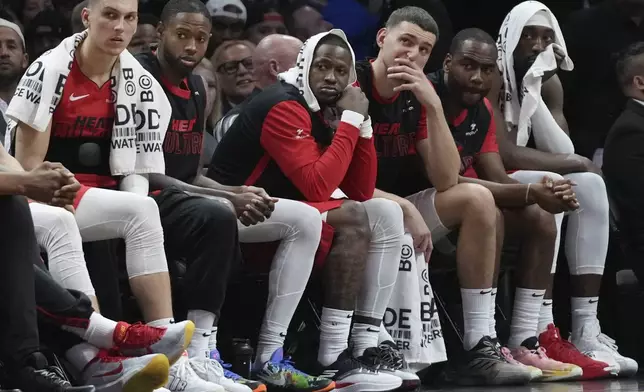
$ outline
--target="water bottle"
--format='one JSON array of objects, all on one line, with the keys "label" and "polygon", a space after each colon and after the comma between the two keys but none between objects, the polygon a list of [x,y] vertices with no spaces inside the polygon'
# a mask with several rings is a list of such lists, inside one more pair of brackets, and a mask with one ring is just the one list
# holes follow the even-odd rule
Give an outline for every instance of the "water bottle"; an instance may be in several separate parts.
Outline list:
[{"label": "water bottle", "polygon": [[233,344],[234,360],[232,364],[232,371],[247,379],[251,378],[251,370],[254,351],[249,339],[241,339],[233,338]]}]

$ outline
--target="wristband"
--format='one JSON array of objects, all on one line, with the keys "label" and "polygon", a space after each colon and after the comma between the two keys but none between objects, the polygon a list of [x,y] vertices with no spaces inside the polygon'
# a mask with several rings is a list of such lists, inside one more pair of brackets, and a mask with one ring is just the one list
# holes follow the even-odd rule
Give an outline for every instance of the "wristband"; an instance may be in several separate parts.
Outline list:
[{"label": "wristband", "polygon": [[361,123],[360,127],[360,131],[359,135],[361,138],[370,139],[372,138],[373,131],[370,117],[367,117],[367,119]]}]

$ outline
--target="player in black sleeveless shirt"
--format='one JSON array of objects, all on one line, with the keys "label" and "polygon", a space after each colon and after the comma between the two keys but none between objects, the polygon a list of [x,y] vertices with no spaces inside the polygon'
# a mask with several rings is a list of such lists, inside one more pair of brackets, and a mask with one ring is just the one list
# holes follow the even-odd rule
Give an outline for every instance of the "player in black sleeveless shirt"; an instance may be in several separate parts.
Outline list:
[{"label": "player in black sleeveless shirt", "polygon": [[436,241],[458,227],[460,236],[456,255],[461,291],[465,331],[464,344],[466,354],[456,368],[456,374],[449,372],[454,381],[465,383],[499,384],[528,382],[532,376],[523,368],[506,362],[490,336],[488,310],[493,302],[493,275],[495,267],[495,242],[498,217],[492,194],[484,187],[477,184],[457,184],[461,165],[459,154],[445,119],[440,99],[422,71],[437,40],[438,28],[432,17],[425,11],[416,7],[404,7],[393,12],[383,29],[378,32],[376,40],[380,50],[376,59],[358,68],[358,82],[370,101],[369,112],[373,126],[375,143],[378,155],[378,177],[374,197],[384,197],[399,202],[405,214],[405,227],[414,240],[415,250],[429,256],[432,239]]},{"label": "player in black sleeveless shirt", "polygon": [[[444,63],[444,69],[428,75],[441,99],[447,120],[461,157],[461,166],[459,182],[481,184],[490,190],[504,217],[504,225],[497,226],[497,241],[496,260],[500,260],[505,230],[509,238],[521,241],[516,295],[508,347],[519,362],[542,369],[543,380],[572,378],[581,375],[580,367],[550,360],[536,356],[539,313],[546,289],[551,283],[550,272],[556,244],[556,228],[554,214],[576,209],[578,205],[569,180],[557,181],[546,177],[541,183],[523,184],[507,175],[496,142],[496,127],[491,103],[484,97],[489,93],[496,68],[497,52],[494,39],[480,29],[466,29],[456,34]],[[490,321],[493,329],[494,308],[490,308]]]},{"label": "player in black sleeveless shirt", "polygon": [[[238,383],[223,376],[223,370],[218,360],[210,357],[209,342],[216,337],[216,327],[225,296],[229,274],[242,263],[238,239],[237,216],[240,207],[258,199],[261,213],[255,209],[256,215],[246,213],[242,218],[248,225],[270,215],[272,201],[253,193],[240,196],[222,187],[205,188],[199,185],[199,170],[207,100],[207,95],[202,78],[191,74],[192,70],[204,56],[211,31],[211,21],[205,6],[197,0],[167,2],[159,28],[161,40],[157,53],[137,54],[137,59],[162,85],[172,106],[172,114],[163,145],[166,168],[166,174],[149,174],[149,180],[153,199],[158,203],[165,240],[165,249],[171,264],[170,271],[175,273],[174,260],[185,259],[188,267],[178,288],[189,319],[195,323],[196,331],[188,349],[189,359],[184,357],[171,367],[168,389],[179,390],[175,385],[187,385],[189,390],[217,391],[222,386],[229,392],[250,392],[262,384],[240,379]],[[225,199],[235,199],[235,204]]]}]

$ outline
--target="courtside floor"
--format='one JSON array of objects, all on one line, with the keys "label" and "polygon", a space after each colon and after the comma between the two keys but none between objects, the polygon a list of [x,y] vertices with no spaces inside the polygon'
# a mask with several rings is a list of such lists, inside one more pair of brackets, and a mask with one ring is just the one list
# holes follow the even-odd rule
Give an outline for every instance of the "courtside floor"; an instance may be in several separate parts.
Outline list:
[{"label": "courtside floor", "polygon": [[436,389],[432,388],[422,388],[421,392],[437,391],[482,392],[495,392],[499,391],[508,392],[631,392],[644,391],[644,374],[640,374],[637,379],[592,381],[563,383],[534,383],[526,386],[514,387],[475,387],[459,388],[461,387]]}]

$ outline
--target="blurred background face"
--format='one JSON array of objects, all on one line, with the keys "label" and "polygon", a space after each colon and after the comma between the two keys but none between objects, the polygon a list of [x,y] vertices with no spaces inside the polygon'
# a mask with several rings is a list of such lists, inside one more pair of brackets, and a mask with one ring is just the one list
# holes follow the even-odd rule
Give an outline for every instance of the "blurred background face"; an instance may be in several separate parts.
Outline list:
[{"label": "blurred background face", "polygon": [[101,52],[114,56],[118,55],[128,47],[135,32],[137,27],[138,20],[137,16],[138,4],[138,0],[101,0],[89,9],[83,9],[83,18],[88,27],[91,41]]},{"label": "blurred background face", "polygon": [[328,31],[332,29],[333,25],[325,20],[323,18],[322,14],[314,8],[310,6],[304,6],[295,10],[292,15],[293,23],[293,29],[290,33],[298,38],[303,42],[312,36],[319,33]]},{"label": "blurred background face", "polygon": [[264,38],[269,35],[276,34],[288,34],[282,15],[277,12],[273,11],[262,14],[260,21],[249,26],[246,31],[247,39],[256,45]]},{"label": "blurred background face", "polygon": [[167,25],[162,25],[161,43],[162,53],[163,57],[172,68],[182,76],[188,76],[204,57],[208,44],[211,28],[211,24],[210,20],[200,13],[179,13],[169,20]]},{"label": "blurred background face", "polygon": [[252,75],[253,69],[253,51],[246,45],[239,43],[227,47],[219,53],[215,54],[214,61],[221,90],[227,98],[236,103],[240,102],[251,94],[255,87]]},{"label": "blurred background face", "polygon": [[0,27],[0,87],[16,83],[23,73],[27,66],[27,57],[25,53],[21,39],[16,32],[9,28],[5,27]]},{"label": "blurred background face", "polygon": [[30,57],[34,60],[47,51],[57,46],[65,38],[71,34],[69,23],[60,12],[52,10],[45,10],[36,15],[26,30],[25,34],[25,38],[27,42],[27,47]]},{"label": "blurred background face", "polygon": [[158,31],[157,30],[158,20],[155,16],[147,14],[141,14],[139,16],[137,28],[127,49],[133,54],[144,52],[149,52],[156,49],[160,40]]},{"label": "blurred background face", "polygon": [[46,9],[53,9],[51,1],[41,0],[24,0],[22,11],[22,21],[24,25],[27,25],[34,19],[37,14]]},{"label": "blurred background face", "polygon": [[209,125],[211,128],[215,123],[211,123],[210,119],[214,107],[217,103],[217,90],[218,86],[217,83],[216,72],[213,65],[209,60],[204,58],[194,70],[193,73],[202,77],[206,88],[208,105],[205,112],[206,117],[209,118]]},{"label": "blurred background face", "polygon": [[211,42],[215,49],[225,41],[239,39],[243,36],[245,23],[241,20],[224,16],[212,17],[212,28],[213,32]]}]

